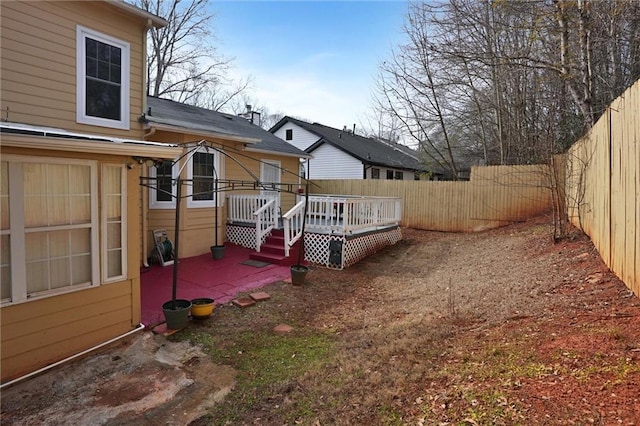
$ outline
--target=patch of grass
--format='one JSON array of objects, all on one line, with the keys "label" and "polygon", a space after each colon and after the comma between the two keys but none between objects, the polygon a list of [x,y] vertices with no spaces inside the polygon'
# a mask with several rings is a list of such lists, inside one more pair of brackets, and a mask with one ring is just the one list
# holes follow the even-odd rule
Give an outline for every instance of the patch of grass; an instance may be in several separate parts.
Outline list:
[{"label": "patch of grass", "polygon": [[282,335],[271,332],[264,333],[246,329],[237,331],[222,336],[213,334],[211,329],[187,330],[174,336],[181,340],[187,340],[202,347],[215,363],[230,365],[238,371],[236,387],[223,403],[215,407],[210,414],[215,421],[211,424],[232,424],[240,421],[247,412],[264,403],[272,404],[274,409],[287,409],[281,415],[294,420],[313,418],[312,398],[296,398],[295,404],[282,404],[283,395],[294,392],[299,378],[306,374],[316,371],[330,358],[333,342],[330,335],[322,333],[294,333]]},{"label": "patch of grass", "polygon": [[388,405],[383,405],[377,408],[380,425],[391,426],[399,426],[404,424],[402,415],[397,409],[392,406]]},{"label": "patch of grass", "polygon": [[602,375],[612,375],[615,381],[621,381],[627,378],[628,375],[636,373],[640,373],[640,367],[631,358],[618,357],[615,363],[605,364],[589,364],[582,368],[572,370],[571,375],[582,382],[588,382],[593,376]]}]

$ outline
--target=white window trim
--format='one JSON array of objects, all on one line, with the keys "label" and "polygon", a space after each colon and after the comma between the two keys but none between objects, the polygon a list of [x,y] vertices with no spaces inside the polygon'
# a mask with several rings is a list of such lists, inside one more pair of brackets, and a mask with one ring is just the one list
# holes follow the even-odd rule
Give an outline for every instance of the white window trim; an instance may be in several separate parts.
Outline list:
[{"label": "white window trim", "polygon": [[[78,123],[113,128],[129,130],[130,126],[130,44],[126,42],[81,26],[77,26],[76,47],[76,92],[77,96],[76,101],[76,119]],[[119,48],[122,50],[121,59],[121,94],[120,103],[122,116],[120,120],[114,120],[89,116],[85,114],[86,108],[86,63],[85,40],[88,37]]]},{"label": "white window trim", "polygon": [[[191,184],[186,185],[187,208],[213,208],[222,206],[222,200],[225,198],[220,196],[220,194],[214,194],[214,200],[193,200],[192,196],[193,194],[193,188]],[[220,166],[220,153],[213,149],[209,148],[209,149],[203,146],[196,149],[193,153],[206,153],[214,155],[214,167],[216,175],[213,177],[219,179],[223,179],[223,175]],[[192,155],[188,157],[188,162],[186,166],[187,170],[187,178],[190,182],[193,177],[193,157],[196,155]]]},{"label": "white window trim", "polygon": [[103,283],[121,281],[127,277],[127,257],[128,249],[127,230],[128,226],[127,215],[127,179],[126,170],[123,165],[111,164],[105,164],[102,169],[112,168],[117,168],[121,170],[121,193],[120,197],[121,217],[121,230],[120,234],[121,248],[121,256],[122,274],[117,276],[108,277],[108,236],[107,200],[107,190],[105,178],[103,179],[102,198],[101,202],[103,207],[101,220],[102,238],[102,249],[100,255],[102,259],[102,277]]},{"label": "white window trim", "polygon": [[154,166],[149,167],[149,180],[150,184],[149,193],[149,209],[175,209],[176,205],[175,198],[177,195],[177,187],[175,184],[177,178],[178,164],[174,161],[172,169],[172,197],[171,201],[157,201],[157,184],[156,180],[157,176],[157,168]]},{"label": "white window trim", "polygon": [[[98,169],[96,161],[61,158],[24,156],[7,154],[3,156],[3,161],[7,161],[9,167],[10,219],[11,279],[11,301],[2,302],[2,306],[11,305],[77,291],[100,285],[99,238],[98,187]],[[68,164],[76,164],[90,167],[91,183],[91,243],[92,259],[91,266],[91,284],[79,285],[40,292],[27,297],[26,268],[26,229],[24,223],[24,191],[22,175],[22,166],[25,163]]]}]

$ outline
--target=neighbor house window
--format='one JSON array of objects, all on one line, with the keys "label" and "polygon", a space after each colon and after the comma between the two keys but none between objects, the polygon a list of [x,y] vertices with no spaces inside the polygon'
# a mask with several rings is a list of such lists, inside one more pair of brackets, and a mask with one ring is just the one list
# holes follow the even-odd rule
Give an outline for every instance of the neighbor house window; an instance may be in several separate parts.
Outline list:
[{"label": "neighbor house window", "polygon": [[387,170],[386,173],[386,179],[389,180],[393,180],[394,175],[392,170]]},{"label": "neighbor house window", "polygon": [[403,180],[403,172],[401,171],[396,171],[395,174],[395,179],[398,180]]},{"label": "neighbor house window", "polygon": [[380,169],[378,168],[372,168],[371,171],[371,179],[380,179]]},{"label": "neighbor house window", "polygon": [[293,130],[291,129],[287,129],[286,132],[286,140],[289,141],[293,139]]},{"label": "neighbor house window", "polygon": [[162,161],[149,169],[149,175],[150,179],[149,183],[150,189],[149,193],[150,199],[150,208],[157,209],[171,209],[175,208],[175,196],[177,195],[175,182],[178,165],[171,161]]},{"label": "neighbor house window", "polygon": [[190,207],[216,207],[217,195],[215,192],[215,180],[220,178],[220,172],[218,162],[218,156],[215,151],[201,147],[191,157],[187,166],[190,183],[186,185],[187,189],[187,205]]},{"label": "neighbor house window", "polygon": [[77,55],[76,62],[77,84],[77,119],[79,123],[123,129],[129,129],[129,76],[130,72],[129,65],[130,47],[128,43],[83,27],[77,26]]},{"label": "neighbor house window", "polygon": [[[2,164],[3,185],[1,185],[2,227],[1,286],[3,303],[24,301],[30,298],[44,297],[99,284],[100,259],[99,240],[100,236],[98,212],[98,167],[95,161],[14,156],[4,156]],[[122,167],[118,166],[104,176],[105,182],[103,188],[104,232],[111,233],[114,238],[108,237],[106,244],[115,254],[103,252],[102,256],[113,258],[119,256],[120,260],[106,262],[111,271],[105,271],[105,277],[123,275],[125,208],[122,182],[123,176]],[[117,236],[114,229],[120,230]]]}]

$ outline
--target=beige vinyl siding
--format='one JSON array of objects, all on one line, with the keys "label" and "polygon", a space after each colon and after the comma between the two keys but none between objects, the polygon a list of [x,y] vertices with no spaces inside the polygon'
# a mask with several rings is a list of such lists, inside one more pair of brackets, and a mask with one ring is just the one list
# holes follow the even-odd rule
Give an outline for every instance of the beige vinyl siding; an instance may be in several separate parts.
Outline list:
[{"label": "beige vinyl siding", "polygon": [[[100,2],[62,2],[1,2],[0,30],[2,34],[2,50],[0,54],[0,70],[2,74],[2,92],[0,96],[0,106],[3,112],[3,118],[12,121],[122,137],[139,138],[142,134],[142,127],[137,120],[143,109],[144,23]],[[77,24],[130,43],[130,131],[80,124],[76,123],[76,28]]]},{"label": "beige vinyl siding", "polygon": [[[139,235],[139,222],[137,218],[140,212],[139,191],[139,167],[125,169],[127,192],[127,239],[126,244],[128,269],[126,278],[115,282],[79,289],[66,293],[28,300],[21,303],[4,306],[0,309],[1,321],[1,335],[0,352],[2,369],[1,380],[6,381],[92,347],[129,331],[138,325],[141,317],[139,279],[139,240],[133,236]],[[2,146],[1,156],[6,154],[81,159],[92,159],[98,161],[98,170],[104,164],[120,165],[132,159],[126,157],[80,153],[74,154],[57,151],[37,151]],[[99,173],[97,187],[101,187],[102,177]]]},{"label": "beige vinyl siding", "polygon": [[130,330],[139,318],[134,319],[132,305],[133,297],[131,280],[94,288],[2,308],[2,380],[4,381],[82,351]]}]

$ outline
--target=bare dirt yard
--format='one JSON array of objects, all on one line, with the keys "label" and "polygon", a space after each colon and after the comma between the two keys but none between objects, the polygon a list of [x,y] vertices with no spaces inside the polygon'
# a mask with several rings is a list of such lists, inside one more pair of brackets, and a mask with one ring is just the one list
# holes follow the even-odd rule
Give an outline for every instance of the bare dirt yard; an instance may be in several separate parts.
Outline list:
[{"label": "bare dirt yard", "polygon": [[640,300],[609,271],[588,239],[575,229],[567,239],[553,244],[549,222],[544,217],[477,234],[454,234],[403,229],[404,240],[343,271],[312,268],[302,287],[280,282],[263,288],[272,298],[245,309],[231,305],[217,306],[213,316],[166,338],[146,333],[129,343],[2,390],[2,424],[89,424],[130,425],[182,424],[367,425],[631,425],[640,424]]}]

